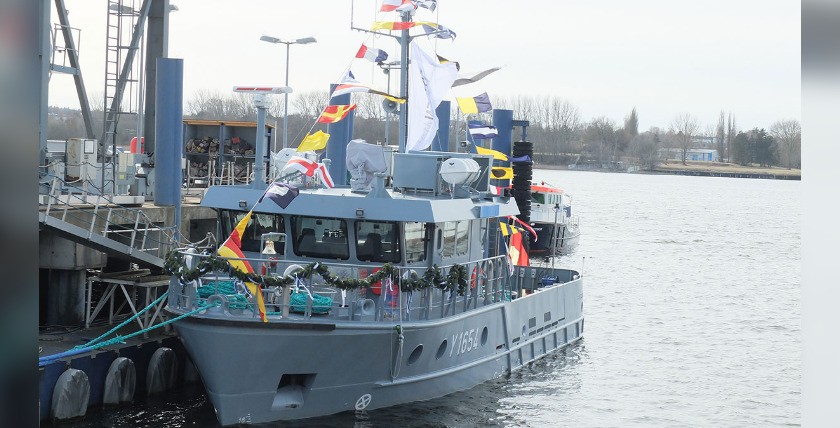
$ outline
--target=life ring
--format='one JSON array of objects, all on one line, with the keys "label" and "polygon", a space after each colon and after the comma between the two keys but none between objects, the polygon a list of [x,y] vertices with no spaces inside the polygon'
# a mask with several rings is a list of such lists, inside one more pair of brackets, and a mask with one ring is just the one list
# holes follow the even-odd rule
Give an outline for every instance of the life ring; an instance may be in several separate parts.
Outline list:
[{"label": "life ring", "polygon": [[290,264],[284,271],[283,275],[284,277],[288,277],[292,276],[298,272],[303,270],[303,267],[297,264]]},{"label": "life ring", "polygon": [[[366,278],[370,275],[372,275],[379,271],[382,268],[373,268],[371,273],[366,269],[359,269],[359,278],[362,279]],[[377,282],[371,285],[370,289],[372,293],[378,296],[381,295],[382,289],[381,281],[377,281]]]},{"label": "life ring", "polygon": [[475,289],[479,280],[483,283],[486,276],[485,272],[483,268],[479,268],[478,264],[476,264],[473,269],[471,274],[470,281],[470,288]]}]

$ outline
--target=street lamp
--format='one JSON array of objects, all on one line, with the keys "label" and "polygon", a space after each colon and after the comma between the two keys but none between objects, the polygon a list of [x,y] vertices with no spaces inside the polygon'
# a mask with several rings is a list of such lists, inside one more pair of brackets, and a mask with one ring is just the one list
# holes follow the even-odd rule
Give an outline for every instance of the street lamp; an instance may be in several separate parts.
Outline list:
[{"label": "street lamp", "polygon": [[[390,94],[390,69],[399,69],[400,60],[395,60],[390,62],[377,64],[382,68],[383,73],[387,75],[387,87],[386,91]],[[385,140],[383,145],[388,145],[389,138],[389,134],[390,114],[394,112],[385,107],[386,116],[385,129]],[[383,101],[383,104],[391,102],[392,103],[393,101],[387,99]]]},{"label": "street lamp", "polygon": [[[285,86],[289,87],[289,48],[291,44],[308,44],[318,42],[314,37],[305,37],[287,41],[274,37],[264,35],[260,37],[261,41],[277,44],[286,44],[286,61]],[[284,125],[283,148],[288,147],[288,134],[287,130],[288,126],[288,93],[284,93]]]}]

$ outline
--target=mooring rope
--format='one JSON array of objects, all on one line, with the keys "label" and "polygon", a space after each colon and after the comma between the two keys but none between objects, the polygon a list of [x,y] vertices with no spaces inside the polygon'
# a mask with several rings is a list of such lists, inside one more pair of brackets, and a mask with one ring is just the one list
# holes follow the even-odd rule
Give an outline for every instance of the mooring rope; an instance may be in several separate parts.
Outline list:
[{"label": "mooring rope", "polygon": [[93,345],[100,340],[108,336],[137,318],[144,313],[159,303],[163,299],[168,295],[169,291],[166,291],[157,299],[148,306],[135,314],[107,332],[85,344],[75,346],[73,349],[81,349],[89,347]]},{"label": "mooring rope", "polygon": [[164,326],[200,312],[221,305],[221,302],[215,302],[215,303],[203,306],[169,320],[160,323],[123,336],[118,335],[113,338],[92,346],[86,345],[82,348],[74,349],[57,354],[39,357],[39,367],[47,365],[58,359],[85,353],[107,346],[119,343],[125,343],[126,340]]}]

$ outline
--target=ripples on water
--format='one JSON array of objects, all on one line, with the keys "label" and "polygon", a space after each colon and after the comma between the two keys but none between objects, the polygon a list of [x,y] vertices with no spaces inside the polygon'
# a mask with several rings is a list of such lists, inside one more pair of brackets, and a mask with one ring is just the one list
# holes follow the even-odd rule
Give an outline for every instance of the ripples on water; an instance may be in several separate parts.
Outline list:
[{"label": "ripples on water", "polygon": [[[583,235],[575,252],[560,259],[561,265],[584,270],[586,337],[576,345],[553,354],[513,374],[443,398],[370,412],[350,413],[294,423],[277,423],[263,426],[374,427],[400,426],[417,427],[503,426],[530,427],[748,427],[797,426],[800,422],[800,182],[767,180],[669,176],[537,170],[534,176],[565,188],[574,195],[574,214],[580,216]],[[90,415],[84,427],[126,426],[145,427],[216,426],[213,410],[200,389],[193,386],[159,400]]]}]

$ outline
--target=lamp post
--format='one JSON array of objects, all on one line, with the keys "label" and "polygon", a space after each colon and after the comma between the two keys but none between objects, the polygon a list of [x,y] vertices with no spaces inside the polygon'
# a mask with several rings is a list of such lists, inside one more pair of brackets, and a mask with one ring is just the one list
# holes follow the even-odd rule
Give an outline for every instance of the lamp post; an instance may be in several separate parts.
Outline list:
[{"label": "lamp post", "polygon": [[292,91],[292,88],[286,87],[264,87],[242,86],[234,86],[233,92],[248,93],[253,95],[254,106],[257,110],[256,147],[254,166],[254,174],[255,178],[252,183],[252,187],[258,189],[265,189],[266,185],[265,160],[268,149],[268,145],[265,140],[265,125],[266,109],[268,106],[268,101],[266,97],[271,94],[277,94],[282,93],[287,94]]},{"label": "lamp post", "polygon": [[[307,37],[290,40],[283,40],[272,36],[262,35],[259,40],[277,44],[286,44],[286,61],[285,86],[289,87],[289,48],[291,44],[308,44],[318,42],[314,37]],[[283,148],[288,147],[288,134],[287,130],[288,126],[288,93],[284,93],[284,109]]]},{"label": "lamp post", "polygon": [[[390,69],[398,69],[400,64],[400,60],[395,60],[390,62],[384,63],[380,63],[379,65],[382,69],[383,73],[387,75],[387,93],[390,93]],[[389,137],[389,132],[390,114],[393,112],[386,109],[385,137],[384,145],[388,145]],[[385,100],[386,103],[391,100]]]}]

